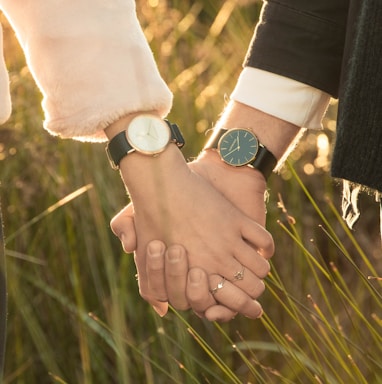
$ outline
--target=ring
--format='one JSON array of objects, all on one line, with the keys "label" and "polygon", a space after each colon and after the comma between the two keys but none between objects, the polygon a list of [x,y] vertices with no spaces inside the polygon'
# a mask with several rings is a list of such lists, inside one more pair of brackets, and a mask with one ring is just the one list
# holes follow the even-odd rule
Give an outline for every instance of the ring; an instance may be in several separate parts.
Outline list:
[{"label": "ring", "polygon": [[235,282],[233,281],[243,280],[244,276],[244,272],[245,268],[246,267],[242,266],[242,269],[234,274],[234,276],[232,280],[230,281]]},{"label": "ring", "polygon": [[226,279],[223,277],[221,281],[218,283],[216,287],[211,290],[210,291],[212,295],[215,295],[218,290],[223,288],[223,287],[225,283]]}]

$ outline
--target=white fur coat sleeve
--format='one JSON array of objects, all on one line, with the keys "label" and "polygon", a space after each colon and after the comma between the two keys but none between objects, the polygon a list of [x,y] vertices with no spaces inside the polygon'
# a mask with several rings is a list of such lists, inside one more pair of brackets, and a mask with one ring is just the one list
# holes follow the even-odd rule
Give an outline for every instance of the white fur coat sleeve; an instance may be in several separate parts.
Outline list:
[{"label": "white fur coat sleeve", "polygon": [[159,73],[152,53],[137,19],[134,0],[0,0],[0,6],[14,29],[26,56],[28,65],[43,95],[43,107],[45,115],[44,127],[53,134],[63,137],[89,141],[101,141],[106,139],[103,130],[107,125],[124,115],[134,111],[157,110],[164,116],[169,112],[172,102],[172,95]]}]

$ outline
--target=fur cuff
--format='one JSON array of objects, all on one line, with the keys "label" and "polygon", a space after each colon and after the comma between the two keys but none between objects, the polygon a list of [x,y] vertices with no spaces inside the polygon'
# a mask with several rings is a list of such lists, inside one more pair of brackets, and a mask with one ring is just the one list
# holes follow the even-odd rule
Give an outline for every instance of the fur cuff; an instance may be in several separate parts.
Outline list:
[{"label": "fur cuff", "polygon": [[43,95],[43,107],[45,115],[44,127],[53,134],[63,137],[87,141],[106,141],[103,129],[118,118],[129,113],[139,111],[158,110],[163,117],[169,112],[172,102],[172,94],[160,75],[152,53],[137,19],[134,0],[108,0],[107,2],[99,0],[54,1],[50,0],[25,0],[22,7],[15,0],[0,0],[1,5],[16,32],[27,58],[28,65]]}]

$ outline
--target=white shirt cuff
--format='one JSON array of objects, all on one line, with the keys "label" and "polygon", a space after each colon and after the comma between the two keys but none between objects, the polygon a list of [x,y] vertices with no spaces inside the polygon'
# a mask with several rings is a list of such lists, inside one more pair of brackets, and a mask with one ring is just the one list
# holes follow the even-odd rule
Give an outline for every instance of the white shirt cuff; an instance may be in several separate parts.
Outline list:
[{"label": "white shirt cuff", "polygon": [[252,67],[245,67],[242,71],[233,93],[231,95],[231,99],[252,107],[301,127],[307,128],[322,129],[322,120],[326,112],[330,99],[330,95],[318,89],[308,85],[286,77]]}]

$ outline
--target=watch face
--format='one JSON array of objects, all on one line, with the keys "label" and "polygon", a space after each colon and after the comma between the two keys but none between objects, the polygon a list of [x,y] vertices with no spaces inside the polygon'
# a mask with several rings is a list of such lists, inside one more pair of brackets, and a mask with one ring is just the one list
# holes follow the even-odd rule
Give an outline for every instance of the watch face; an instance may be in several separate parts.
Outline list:
[{"label": "watch face", "polygon": [[127,129],[127,139],[133,148],[142,153],[152,155],[162,152],[170,141],[171,134],[168,125],[162,120],[153,116],[145,115],[141,115],[132,120]]},{"label": "watch face", "polygon": [[238,128],[240,129],[232,129],[227,131],[221,138],[219,142],[218,147],[220,154],[221,158],[228,164],[234,166],[241,166],[246,165],[253,161],[256,156],[259,147],[259,143],[257,137],[250,131],[246,129]]}]

